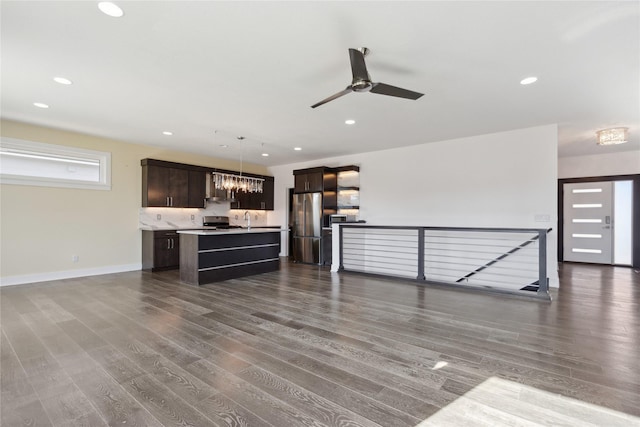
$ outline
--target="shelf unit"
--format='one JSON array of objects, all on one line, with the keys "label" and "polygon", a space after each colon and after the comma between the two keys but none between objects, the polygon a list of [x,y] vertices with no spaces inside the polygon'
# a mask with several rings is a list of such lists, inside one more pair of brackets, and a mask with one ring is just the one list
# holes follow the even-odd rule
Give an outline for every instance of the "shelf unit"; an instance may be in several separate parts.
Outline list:
[{"label": "shelf unit", "polygon": [[335,168],[337,175],[337,205],[335,206],[337,214],[344,214],[348,215],[348,220],[359,220],[360,195],[359,178],[359,166],[350,165],[337,168]]}]

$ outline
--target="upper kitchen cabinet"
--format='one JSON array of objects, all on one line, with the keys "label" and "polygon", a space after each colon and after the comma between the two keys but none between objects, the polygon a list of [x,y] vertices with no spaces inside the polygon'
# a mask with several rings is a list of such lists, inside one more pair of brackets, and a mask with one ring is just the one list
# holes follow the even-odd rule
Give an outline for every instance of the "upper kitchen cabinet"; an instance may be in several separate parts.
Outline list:
[{"label": "upper kitchen cabinet", "polygon": [[326,167],[315,167],[317,168],[303,169],[293,171],[294,175],[294,193],[317,192],[322,192],[324,188],[324,178]]},{"label": "upper kitchen cabinet", "polygon": [[192,208],[206,208],[206,182],[207,176],[206,172],[199,170],[190,170],[188,180],[188,203],[187,207]]},{"label": "upper kitchen cabinet", "polygon": [[231,203],[230,208],[235,209],[262,210],[274,210],[274,177],[262,176],[264,180],[263,185],[263,193],[251,193],[237,192],[235,196],[235,201]]},{"label": "upper kitchen cabinet", "polygon": [[[207,167],[144,158],[141,162],[142,170],[142,207],[206,208],[206,197],[214,197],[214,194],[207,194],[207,180],[211,181],[212,173],[216,172],[238,176],[238,172]],[[244,174],[248,176],[264,179],[262,193],[248,193],[238,192],[230,206],[231,209],[274,210],[274,178],[270,176]],[[213,190],[214,183],[210,181],[209,186]],[[219,200],[229,200],[225,197]]]},{"label": "upper kitchen cabinet", "polygon": [[142,168],[142,207],[192,207],[203,208],[206,195],[205,170],[198,167],[176,163],[143,158],[141,162]]}]

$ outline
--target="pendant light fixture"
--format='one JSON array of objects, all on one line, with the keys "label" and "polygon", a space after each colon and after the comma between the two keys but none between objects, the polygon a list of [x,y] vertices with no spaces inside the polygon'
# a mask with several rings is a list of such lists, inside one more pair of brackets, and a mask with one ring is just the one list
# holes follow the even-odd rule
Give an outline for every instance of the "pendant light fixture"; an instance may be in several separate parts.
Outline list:
[{"label": "pendant light fixture", "polygon": [[255,177],[243,176],[243,142],[245,138],[244,136],[238,136],[237,138],[240,142],[240,169],[239,174],[218,172],[213,172],[212,175],[213,182],[216,190],[224,190],[229,192],[236,193],[241,191],[247,193],[263,193],[263,187],[264,179]]}]

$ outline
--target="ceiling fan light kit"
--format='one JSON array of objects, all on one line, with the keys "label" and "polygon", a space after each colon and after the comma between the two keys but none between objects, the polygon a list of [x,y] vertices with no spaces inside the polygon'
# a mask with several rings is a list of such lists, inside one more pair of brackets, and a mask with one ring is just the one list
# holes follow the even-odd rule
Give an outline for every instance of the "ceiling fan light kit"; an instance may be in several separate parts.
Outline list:
[{"label": "ceiling fan light kit", "polygon": [[401,88],[378,82],[372,82],[367,70],[365,60],[365,56],[371,51],[367,48],[363,47],[359,49],[350,48],[349,53],[353,78],[351,84],[341,91],[311,106],[311,108],[315,108],[329,102],[334,100],[351,92],[368,92],[407,99],[416,100],[424,95],[424,94]]}]

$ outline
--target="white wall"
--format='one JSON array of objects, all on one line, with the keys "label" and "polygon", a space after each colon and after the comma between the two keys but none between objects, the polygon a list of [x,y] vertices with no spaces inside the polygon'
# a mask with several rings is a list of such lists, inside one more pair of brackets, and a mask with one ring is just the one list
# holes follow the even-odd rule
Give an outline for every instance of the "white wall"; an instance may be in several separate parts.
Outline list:
[{"label": "white wall", "polygon": [[558,175],[559,179],[566,178],[591,177],[636,174],[640,174],[640,150],[612,153],[604,153],[596,155],[590,155],[570,157],[561,157],[558,161]]},{"label": "white wall", "polygon": [[[557,125],[547,125],[538,127],[431,143],[414,146],[293,164],[269,168],[275,179],[275,210],[269,214],[269,223],[287,224],[287,189],[293,187],[293,170],[317,166],[339,166],[353,164],[360,165],[360,218],[374,225],[404,225],[502,227],[555,228],[549,236],[548,261],[552,286],[558,286],[556,237],[557,217]],[[535,215],[548,215],[549,222],[536,222]],[[287,242],[283,238],[283,252],[287,251]]]}]

